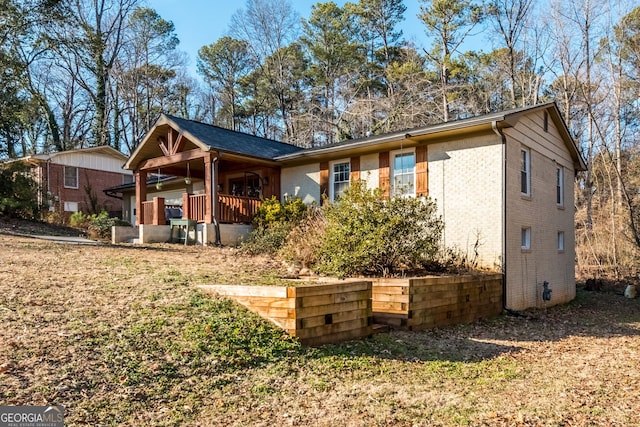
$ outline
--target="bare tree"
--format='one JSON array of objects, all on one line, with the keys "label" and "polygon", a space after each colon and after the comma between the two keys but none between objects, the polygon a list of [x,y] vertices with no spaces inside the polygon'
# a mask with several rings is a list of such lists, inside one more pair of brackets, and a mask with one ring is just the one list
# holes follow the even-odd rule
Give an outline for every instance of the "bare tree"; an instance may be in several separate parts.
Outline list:
[{"label": "bare tree", "polygon": [[[533,4],[533,0],[492,0],[488,6],[488,14],[491,18],[491,22],[496,30],[501,35],[507,50],[508,68],[510,84],[511,106],[513,108],[517,107],[516,92],[516,79],[518,65],[523,55],[518,53],[518,47],[523,30],[524,31]],[[524,91],[522,91],[521,98],[521,104],[523,107],[527,103]]]},{"label": "bare tree", "polygon": [[65,9],[66,20],[65,25],[52,25],[49,30],[59,56],[69,73],[83,90],[89,95],[95,112],[93,123],[93,145],[111,145],[110,122],[109,118],[112,108],[109,85],[111,73],[119,57],[125,41],[126,24],[130,14],[136,6],[139,0],[94,0],[90,1],[74,0],[63,0],[62,4]]},{"label": "bare tree", "polygon": [[268,79],[270,86],[269,95],[276,100],[277,109],[283,124],[287,138],[293,138],[294,126],[291,116],[290,106],[288,101],[290,88],[289,84],[287,67],[290,59],[285,48],[299,36],[300,21],[299,17],[288,0],[247,0],[245,9],[240,10],[233,15],[231,22],[231,35],[238,39],[245,40],[254,57],[255,62],[262,68],[262,74]]}]

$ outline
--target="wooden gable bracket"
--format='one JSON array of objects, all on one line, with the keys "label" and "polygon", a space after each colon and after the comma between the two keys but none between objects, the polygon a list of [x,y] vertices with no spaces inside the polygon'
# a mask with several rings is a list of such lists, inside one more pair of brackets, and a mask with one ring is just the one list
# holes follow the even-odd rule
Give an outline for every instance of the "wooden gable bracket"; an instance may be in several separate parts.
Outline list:
[{"label": "wooden gable bracket", "polygon": [[178,153],[182,148],[184,144],[184,140],[182,132],[178,132],[171,128],[169,128],[167,136],[168,137],[160,136],[157,138],[159,145],[162,151],[165,156],[170,156]]},{"label": "wooden gable bracket", "polygon": [[167,140],[164,136],[160,136],[157,138],[159,146],[161,149],[164,155],[165,156],[169,156],[170,154],[168,146]]}]

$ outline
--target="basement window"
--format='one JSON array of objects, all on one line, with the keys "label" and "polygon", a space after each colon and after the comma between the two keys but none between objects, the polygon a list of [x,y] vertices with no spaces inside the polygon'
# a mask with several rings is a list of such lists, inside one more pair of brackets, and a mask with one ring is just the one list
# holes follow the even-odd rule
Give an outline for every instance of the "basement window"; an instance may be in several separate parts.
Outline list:
[{"label": "basement window", "polygon": [[67,212],[78,212],[78,202],[74,202],[66,201],[64,203],[64,211]]},{"label": "basement window", "polygon": [[531,248],[531,228],[529,227],[525,227],[521,229],[521,249],[524,250],[530,250]]},{"label": "basement window", "polygon": [[564,251],[565,247],[564,237],[564,233],[563,231],[559,231],[557,234],[557,250],[560,252]]}]

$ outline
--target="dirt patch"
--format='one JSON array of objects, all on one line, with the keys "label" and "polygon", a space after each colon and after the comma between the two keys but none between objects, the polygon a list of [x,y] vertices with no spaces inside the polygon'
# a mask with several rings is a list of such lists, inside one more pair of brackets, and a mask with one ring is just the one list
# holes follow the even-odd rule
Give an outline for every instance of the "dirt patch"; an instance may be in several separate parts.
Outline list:
[{"label": "dirt patch", "polygon": [[0,234],[0,402],[9,405],[41,405],[53,402],[65,406],[67,425],[226,425],[392,426],[431,425],[518,426],[561,425],[640,426],[639,404],[640,300],[628,300],[616,292],[586,292],[579,288],[577,300],[570,304],[469,325],[416,333],[398,332],[379,334],[370,339],[315,349],[303,348],[275,328],[226,300],[205,297],[195,286],[201,284],[261,284],[283,275],[280,263],[267,257],[245,257],[232,249],[160,244],[144,246],[116,245],[81,247]]},{"label": "dirt patch", "polygon": [[19,235],[40,235],[63,236],[73,237],[84,236],[84,231],[75,228],[42,222],[27,221],[19,219],[3,217],[0,216],[0,233]]}]

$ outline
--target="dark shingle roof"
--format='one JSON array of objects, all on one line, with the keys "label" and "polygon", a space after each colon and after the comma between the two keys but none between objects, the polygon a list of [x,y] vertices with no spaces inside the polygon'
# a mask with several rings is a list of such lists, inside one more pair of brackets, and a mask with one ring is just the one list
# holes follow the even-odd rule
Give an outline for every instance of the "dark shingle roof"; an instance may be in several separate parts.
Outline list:
[{"label": "dark shingle roof", "polygon": [[230,130],[207,124],[184,119],[169,115],[166,115],[168,119],[174,122],[180,129],[189,133],[203,143],[217,150],[267,159],[273,159],[277,157],[293,153],[301,150],[303,148],[280,142]]}]

